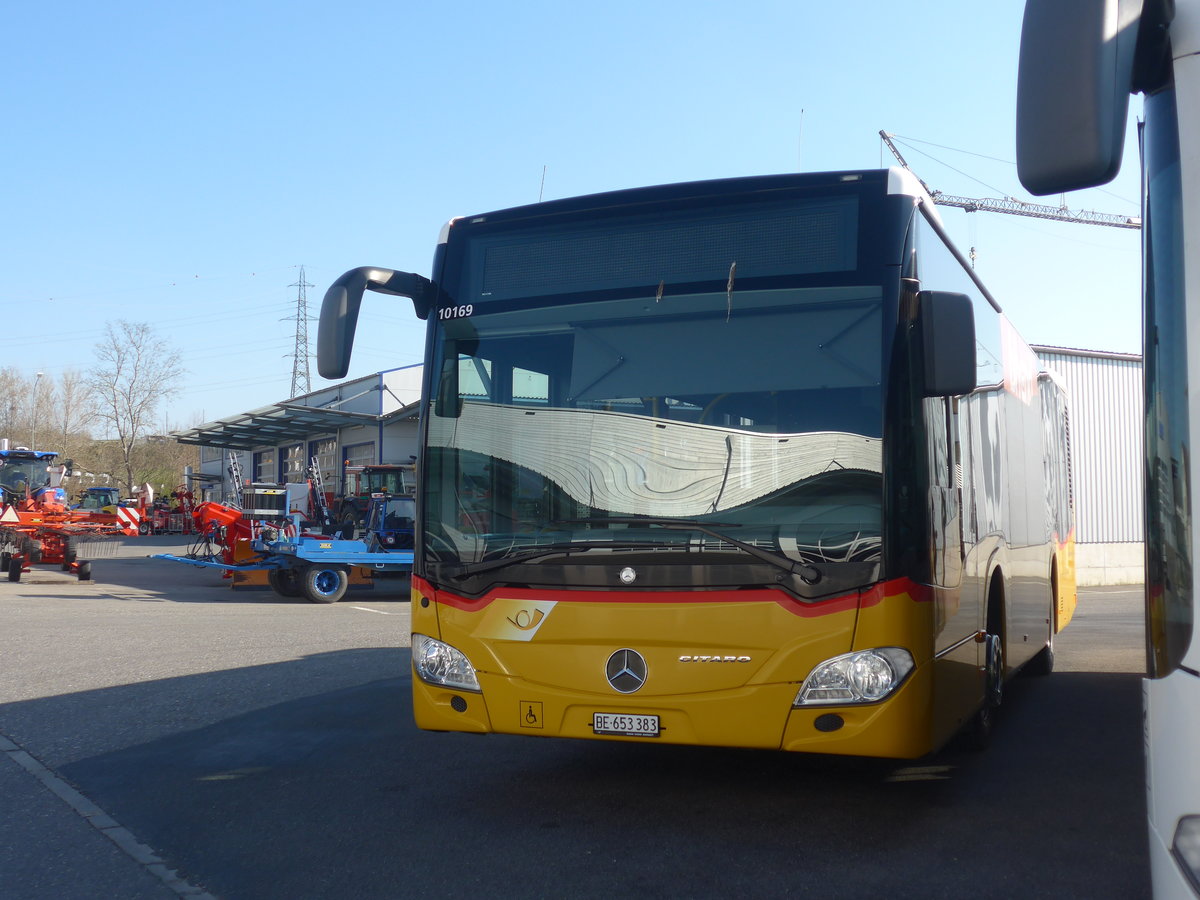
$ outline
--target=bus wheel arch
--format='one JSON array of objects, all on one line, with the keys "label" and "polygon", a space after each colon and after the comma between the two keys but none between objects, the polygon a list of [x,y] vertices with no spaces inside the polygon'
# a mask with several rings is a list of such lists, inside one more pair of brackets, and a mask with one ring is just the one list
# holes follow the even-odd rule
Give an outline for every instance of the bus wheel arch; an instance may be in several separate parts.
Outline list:
[{"label": "bus wheel arch", "polygon": [[1049,584],[1049,606],[1047,618],[1048,624],[1048,632],[1045,645],[1026,665],[1023,670],[1026,674],[1038,677],[1046,676],[1052,673],[1054,668],[1054,638],[1058,628],[1057,615],[1058,611],[1059,583],[1057,558],[1053,558],[1051,565]]}]

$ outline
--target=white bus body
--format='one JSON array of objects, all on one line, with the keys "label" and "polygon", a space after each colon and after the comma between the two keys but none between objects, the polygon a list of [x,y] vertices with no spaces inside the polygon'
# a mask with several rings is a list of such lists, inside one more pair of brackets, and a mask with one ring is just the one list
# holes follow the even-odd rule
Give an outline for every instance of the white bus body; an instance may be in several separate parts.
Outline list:
[{"label": "white bus body", "polygon": [[1188,390],[1189,383],[1200,386],[1200,0],[1027,0],[1022,43],[1017,135],[1019,175],[1029,190],[1042,194],[1097,185],[1111,180],[1119,166],[1129,93],[1145,93],[1146,112],[1143,130],[1143,287],[1146,371],[1146,600],[1147,678],[1144,683],[1147,805],[1152,879],[1155,898],[1200,897],[1200,642],[1193,638],[1196,598],[1193,563],[1200,558],[1200,530],[1190,476],[1191,448],[1200,446],[1200,390]]}]

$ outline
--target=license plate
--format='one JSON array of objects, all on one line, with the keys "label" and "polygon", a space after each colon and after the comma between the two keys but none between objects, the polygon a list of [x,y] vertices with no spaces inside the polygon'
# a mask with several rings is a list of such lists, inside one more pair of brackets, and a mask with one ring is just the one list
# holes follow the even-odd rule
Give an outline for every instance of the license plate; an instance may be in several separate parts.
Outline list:
[{"label": "license plate", "polygon": [[647,737],[658,737],[660,731],[659,716],[644,714],[620,714],[595,712],[593,716],[593,730],[595,734]]}]

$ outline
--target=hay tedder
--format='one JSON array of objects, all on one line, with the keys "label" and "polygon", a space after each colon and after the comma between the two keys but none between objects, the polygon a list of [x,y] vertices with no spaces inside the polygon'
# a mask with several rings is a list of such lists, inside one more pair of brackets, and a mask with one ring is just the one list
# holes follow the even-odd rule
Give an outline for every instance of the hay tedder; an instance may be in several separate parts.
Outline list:
[{"label": "hay tedder", "polygon": [[0,450],[0,572],[6,572],[9,581],[18,581],[30,567],[41,563],[60,564],[64,571],[73,572],[81,581],[91,578],[90,560],[112,555],[118,536],[139,534],[139,510],[120,507],[109,509],[73,509],[69,507],[66,489],[63,485],[70,465],[57,463],[58,453],[17,448]]}]

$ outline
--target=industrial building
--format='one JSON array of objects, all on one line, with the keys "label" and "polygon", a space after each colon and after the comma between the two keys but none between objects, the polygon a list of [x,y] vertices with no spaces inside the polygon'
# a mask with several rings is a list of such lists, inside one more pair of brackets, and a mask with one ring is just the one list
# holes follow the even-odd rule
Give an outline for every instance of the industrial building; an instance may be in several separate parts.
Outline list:
[{"label": "industrial building", "polygon": [[[418,453],[418,414],[423,366],[415,365],[344,382],[283,402],[220,419],[174,434],[179,441],[201,446],[200,497],[219,501],[232,496],[233,473],[255,482],[303,483],[309,460],[316,457],[328,492],[343,493],[342,474],[346,465],[411,463]],[[1138,355],[1038,346],[1034,349],[1043,365],[1057,373],[1065,385],[1070,399],[1077,558],[1080,585],[1140,583],[1143,579],[1142,390],[1142,359]]]},{"label": "industrial building", "polygon": [[1068,392],[1072,440],[1072,472],[1079,584],[1086,585],[1142,583],[1144,576],[1143,485],[1143,361],[1140,355],[1037,346],[1033,347],[1041,363],[1060,377]]},{"label": "industrial building", "polygon": [[172,434],[180,442],[200,446],[200,471],[194,476],[197,499],[222,501],[234,496],[234,478],[267,483],[304,483],[309,461],[316,458],[327,493],[343,494],[342,476],[346,465],[403,464],[414,462],[418,452],[417,421],[423,366],[417,365],[381,372],[324,388],[292,399],[213,421]]}]

